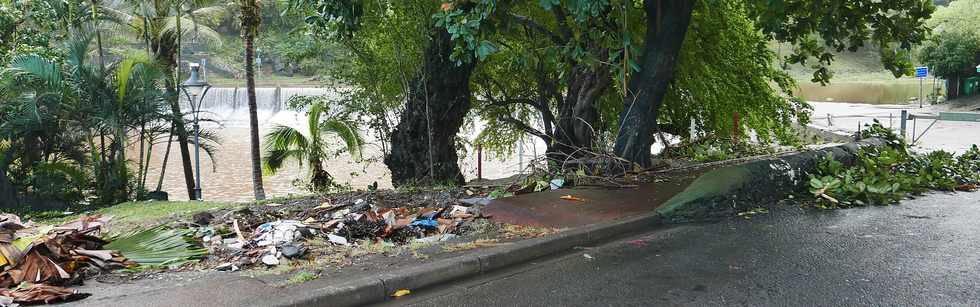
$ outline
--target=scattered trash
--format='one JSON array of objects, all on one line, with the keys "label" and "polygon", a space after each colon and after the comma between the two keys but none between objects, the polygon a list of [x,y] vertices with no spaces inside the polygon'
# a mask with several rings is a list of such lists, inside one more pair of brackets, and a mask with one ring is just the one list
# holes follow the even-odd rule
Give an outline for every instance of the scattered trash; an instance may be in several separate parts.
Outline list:
[{"label": "scattered trash", "polygon": [[490,204],[491,200],[491,198],[485,197],[477,197],[473,198],[470,198],[460,199],[460,202],[471,205],[486,205]]},{"label": "scattered trash", "polygon": [[200,212],[193,215],[192,219],[195,224],[199,226],[206,226],[210,224],[210,223],[214,218],[214,216],[210,213],[206,211],[202,212]]},{"label": "scattered trash", "polygon": [[559,189],[563,187],[565,183],[565,181],[566,180],[558,178],[560,179],[554,179],[549,182],[550,186],[550,189],[553,190]]},{"label": "scattered trash", "polygon": [[262,246],[277,245],[292,242],[302,237],[301,228],[307,228],[307,226],[300,221],[290,220],[279,220],[277,221],[263,224],[259,226],[253,234],[255,237],[254,241],[257,246]]},{"label": "scattered trash", "polygon": [[291,258],[297,258],[302,256],[306,253],[306,248],[302,244],[296,243],[291,243],[285,244],[281,247],[281,252],[284,257]]},{"label": "scattered trash", "polygon": [[591,260],[595,258],[589,254],[583,254],[584,258]]},{"label": "scattered trash", "polygon": [[406,289],[402,289],[395,291],[391,296],[396,298],[404,296],[411,294],[411,291]]},{"label": "scattered trash", "polygon": [[346,246],[350,244],[349,243],[347,239],[341,236],[340,236],[333,234],[328,234],[328,238],[330,242],[337,244]]},{"label": "scattered trash", "polygon": [[277,256],[273,254],[267,254],[263,256],[262,255],[261,262],[269,266],[276,266],[280,264],[280,262]]},{"label": "scattered trash", "polygon": [[[73,301],[87,297],[89,295],[62,286],[78,283],[86,277],[104,271],[133,267],[138,264],[134,261],[125,257],[107,241],[97,237],[112,218],[99,215],[83,216],[75,220],[56,226],[37,227],[29,222],[23,223],[18,216],[11,214],[0,214],[0,285],[0,306],[13,306],[21,304],[38,304]],[[153,244],[153,241],[143,243]]]},{"label": "scattered trash", "polygon": [[420,238],[415,240],[416,242],[425,243],[431,243],[447,241],[451,240],[459,236],[452,234],[441,234],[439,235],[431,236],[423,238]]},{"label": "scattered trash", "polygon": [[[80,293],[76,290],[43,284],[31,284],[13,289],[0,289],[0,297],[4,297],[8,298],[15,303],[28,304],[47,304],[59,302],[69,302],[78,300],[90,296],[90,294],[84,293]],[[6,307],[12,304],[5,304]]]},{"label": "scattered trash", "polygon": [[240,269],[238,266],[232,263],[228,262],[220,264],[216,267],[215,268],[216,271],[228,271],[232,272],[237,271]]},{"label": "scattered trash", "polygon": [[284,204],[276,203],[270,203],[265,205],[268,207],[278,207],[283,205]]},{"label": "scattered trash", "polygon": [[563,195],[565,196],[561,196],[560,199],[571,201],[584,202],[585,200],[585,199],[578,197],[570,195]]},{"label": "scattered trash", "polygon": [[410,224],[410,226],[414,226],[424,228],[430,229],[434,229],[438,228],[439,224],[438,221],[431,219],[417,219]]}]

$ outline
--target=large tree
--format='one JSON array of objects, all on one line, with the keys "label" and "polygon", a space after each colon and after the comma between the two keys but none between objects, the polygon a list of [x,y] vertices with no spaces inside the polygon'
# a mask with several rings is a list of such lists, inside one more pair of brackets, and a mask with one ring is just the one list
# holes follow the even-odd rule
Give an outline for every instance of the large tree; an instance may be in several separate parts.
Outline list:
[{"label": "large tree", "polygon": [[[930,0],[865,1],[861,0],[809,1],[788,1],[748,0],[748,11],[755,24],[769,39],[793,43],[796,48],[785,60],[794,64],[804,64],[815,56],[818,68],[814,73],[814,80],[825,82],[832,76],[826,67],[833,59],[833,51],[856,51],[868,42],[883,50],[883,64],[899,76],[907,72],[910,65],[905,57],[899,55],[901,50],[907,51],[924,40],[927,32],[924,22],[935,9]],[[687,31],[694,8],[698,5],[712,5],[715,1],[708,0],[692,1],[646,0],[642,4],[646,15],[646,32],[639,70],[630,84],[621,118],[622,124],[615,144],[615,153],[641,167],[650,166],[650,148],[664,98],[673,79],[680,48]]]},{"label": "large tree", "polygon": [[[343,74],[341,79],[357,87],[348,98],[353,108],[367,111],[372,131],[391,129],[378,135],[386,152],[384,161],[391,171],[393,184],[397,186],[412,184],[460,184],[464,179],[458,165],[456,136],[472,106],[470,80],[476,61],[459,62],[453,56],[454,44],[449,33],[445,28],[435,26],[430,17],[433,13],[451,9],[453,5],[406,1],[375,1],[309,0],[293,2],[291,8],[307,10],[310,29],[316,34],[336,39],[351,49],[355,66],[351,68],[352,73]],[[377,98],[367,103],[380,107],[363,107],[357,101],[366,97]],[[397,125],[390,124],[396,121],[388,118],[391,113],[397,114]]]}]

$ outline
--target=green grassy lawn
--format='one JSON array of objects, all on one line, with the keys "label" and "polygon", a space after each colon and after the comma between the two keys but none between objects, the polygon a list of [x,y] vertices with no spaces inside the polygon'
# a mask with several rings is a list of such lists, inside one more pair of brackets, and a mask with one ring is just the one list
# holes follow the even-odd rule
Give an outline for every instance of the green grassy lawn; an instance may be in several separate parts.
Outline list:
[{"label": "green grassy lawn", "polygon": [[169,219],[187,217],[198,212],[215,209],[245,206],[245,204],[237,203],[213,202],[167,201],[155,201],[153,202],[129,202],[84,213],[79,213],[66,216],[53,216],[49,213],[32,219],[35,223],[46,224],[60,224],[78,218],[84,214],[100,214],[113,217],[108,230],[112,233],[123,233],[137,228],[153,226]]}]

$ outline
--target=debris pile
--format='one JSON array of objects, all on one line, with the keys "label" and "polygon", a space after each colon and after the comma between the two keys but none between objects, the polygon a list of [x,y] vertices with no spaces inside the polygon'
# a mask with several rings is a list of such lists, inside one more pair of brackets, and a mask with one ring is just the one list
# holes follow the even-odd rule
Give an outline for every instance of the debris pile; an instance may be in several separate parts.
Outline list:
[{"label": "debris pile", "polygon": [[64,287],[81,284],[84,279],[104,271],[134,266],[137,264],[128,260],[118,252],[102,248],[109,242],[98,237],[111,218],[99,216],[84,216],[77,220],[55,227],[37,227],[32,222],[23,223],[18,216],[11,214],[0,214],[0,284],[0,306],[9,306],[15,304],[34,304],[76,300],[89,296]]},{"label": "debris pile", "polygon": [[[434,242],[449,240],[468,231],[468,223],[482,216],[477,206],[451,205],[440,208],[425,207],[419,208],[400,207],[390,208],[380,207],[362,199],[357,199],[350,203],[335,205],[328,202],[292,215],[281,215],[272,221],[258,222],[253,211],[246,208],[215,219],[195,217],[195,223],[201,221],[201,239],[208,248],[209,258],[217,263],[215,269],[233,271],[259,263],[269,266],[280,265],[284,259],[302,258],[309,251],[305,241],[316,238],[340,246],[356,246],[359,241],[384,242],[391,244],[405,244],[413,241]],[[246,233],[242,230],[252,229],[251,233]]]}]

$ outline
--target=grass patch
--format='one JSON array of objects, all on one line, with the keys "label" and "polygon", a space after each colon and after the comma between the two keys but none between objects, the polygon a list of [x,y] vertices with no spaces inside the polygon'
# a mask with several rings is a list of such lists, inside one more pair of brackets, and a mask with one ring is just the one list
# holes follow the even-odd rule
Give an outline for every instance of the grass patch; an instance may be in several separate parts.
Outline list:
[{"label": "grass patch", "polygon": [[137,228],[153,226],[166,219],[186,217],[198,212],[215,209],[245,206],[239,203],[215,202],[167,201],[155,201],[153,202],[128,202],[88,212],[72,214],[66,216],[62,214],[44,213],[33,215],[35,222],[43,224],[59,224],[76,219],[85,214],[100,214],[114,217],[109,226],[109,231],[115,233],[125,232]]},{"label": "grass patch", "polygon": [[300,284],[320,278],[319,274],[313,273],[305,270],[296,273],[289,278],[286,282],[286,286]]},{"label": "grass patch", "polygon": [[502,243],[495,239],[482,239],[474,241],[464,243],[452,244],[443,246],[443,250],[447,252],[453,252],[469,250],[485,247],[491,247],[509,244],[510,243]]}]

